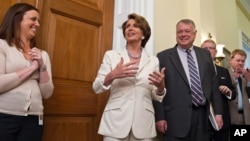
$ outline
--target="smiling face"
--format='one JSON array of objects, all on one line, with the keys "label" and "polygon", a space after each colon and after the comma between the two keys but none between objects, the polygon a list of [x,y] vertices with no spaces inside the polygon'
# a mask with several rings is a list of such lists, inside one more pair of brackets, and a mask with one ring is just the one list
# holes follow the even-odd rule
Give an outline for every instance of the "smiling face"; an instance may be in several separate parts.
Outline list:
[{"label": "smiling face", "polygon": [[137,42],[141,42],[143,35],[142,31],[138,26],[135,20],[133,19],[129,19],[127,22],[125,30],[125,38],[127,41],[127,43]]},{"label": "smiling face", "polygon": [[182,46],[181,47],[186,49],[191,47],[192,46],[194,41],[196,37],[196,31],[194,25],[190,23],[179,22],[176,27],[176,38],[178,45]]},{"label": "smiling face", "polygon": [[30,40],[31,39],[35,37],[36,33],[37,30],[40,25],[39,22],[39,13],[35,10],[30,10],[24,13],[23,18],[20,25],[20,37],[23,38]]}]

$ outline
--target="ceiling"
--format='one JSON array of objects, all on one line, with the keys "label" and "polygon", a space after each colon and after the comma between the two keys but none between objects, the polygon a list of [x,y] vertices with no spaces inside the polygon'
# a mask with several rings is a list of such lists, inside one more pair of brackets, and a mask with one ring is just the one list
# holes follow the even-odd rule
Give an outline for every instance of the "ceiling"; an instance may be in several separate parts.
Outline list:
[{"label": "ceiling", "polygon": [[248,19],[250,22],[250,0],[236,0],[236,1],[238,5],[241,9]]}]

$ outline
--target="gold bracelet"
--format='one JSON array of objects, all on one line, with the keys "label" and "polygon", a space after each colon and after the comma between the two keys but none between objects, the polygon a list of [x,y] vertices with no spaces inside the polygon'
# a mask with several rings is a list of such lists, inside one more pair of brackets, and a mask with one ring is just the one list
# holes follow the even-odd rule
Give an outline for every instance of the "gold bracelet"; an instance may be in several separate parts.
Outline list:
[{"label": "gold bracelet", "polygon": [[45,65],[42,66],[42,68],[41,66],[39,71],[42,72],[46,71],[47,70],[47,66]]}]

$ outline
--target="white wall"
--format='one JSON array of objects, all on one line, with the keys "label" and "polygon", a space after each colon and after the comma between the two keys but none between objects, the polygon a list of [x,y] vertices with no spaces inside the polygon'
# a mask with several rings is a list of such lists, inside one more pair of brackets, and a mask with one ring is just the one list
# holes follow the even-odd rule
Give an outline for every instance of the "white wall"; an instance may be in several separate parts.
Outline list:
[{"label": "white wall", "polygon": [[175,37],[175,26],[178,21],[183,18],[189,18],[194,20],[198,32],[194,45],[200,45],[202,41],[208,38],[208,33],[212,33],[212,38],[219,44],[225,44],[227,49],[231,51],[236,48],[240,48],[240,43],[241,41],[239,37],[239,30],[246,31],[246,34],[249,38],[250,30],[250,23],[239,10],[235,0],[180,0],[156,0],[154,6],[155,4],[155,14],[154,27],[155,31],[154,42],[154,54],[167,48],[173,47],[176,42]]},{"label": "white wall", "polygon": [[115,0],[116,6],[115,14],[114,35],[113,49],[123,47],[124,43],[125,42],[123,38],[122,33],[118,26],[121,26],[121,23],[126,20],[128,14],[134,12],[140,14],[146,18],[149,22],[151,26],[152,30],[152,35],[146,47],[149,53],[155,54],[165,49],[172,47],[176,44],[176,40],[175,27],[177,22],[181,19],[186,18],[190,18],[195,22],[197,30],[197,36],[194,44],[198,46],[206,39],[208,38],[208,33],[211,33],[213,39],[219,44],[225,44],[225,47],[230,51],[236,48],[242,48],[241,44],[240,31],[244,32],[250,38],[250,22],[242,12],[240,8],[236,5],[236,0],[135,0]]}]

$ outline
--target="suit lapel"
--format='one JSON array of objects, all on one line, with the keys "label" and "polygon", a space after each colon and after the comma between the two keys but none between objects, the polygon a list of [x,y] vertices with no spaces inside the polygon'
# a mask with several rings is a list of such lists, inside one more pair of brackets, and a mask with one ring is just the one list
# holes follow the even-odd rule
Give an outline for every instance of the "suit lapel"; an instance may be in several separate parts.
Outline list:
[{"label": "suit lapel", "polygon": [[139,64],[139,68],[138,72],[140,72],[150,60],[150,56],[149,55],[144,49],[143,47],[142,52],[141,59]]},{"label": "suit lapel", "polygon": [[202,83],[204,79],[205,74],[204,76],[204,72],[207,72],[203,69],[205,69],[204,66],[204,60],[202,58],[204,57],[202,53],[203,52],[199,52],[201,51],[195,48],[197,47],[194,47],[195,53],[196,53],[197,61],[198,65],[196,66],[198,67],[201,81]]},{"label": "suit lapel", "polygon": [[184,69],[180,59],[177,51],[177,47],[175,47],[170,54],[170,59],[173,64],[175,67],[177,71],[181,76],[186,83],[188,85],[189,85],[189,81],[188,80]]},{"label": "suit lapel", "polygon": [[126,63],[130,62],[129,56],[128,56],[126,48],[122,48],[122,49],[117,50],[118,54],[120,54],[120,56],[124,59],[124,63]]},{"label": "suit lapel", "polygon": [[232,83],[234,86],[237,85],[234,79],[234,78],[233,74],[234,76],[233,72],[234,73],[231,67],[228,68],[231,79]]}]

